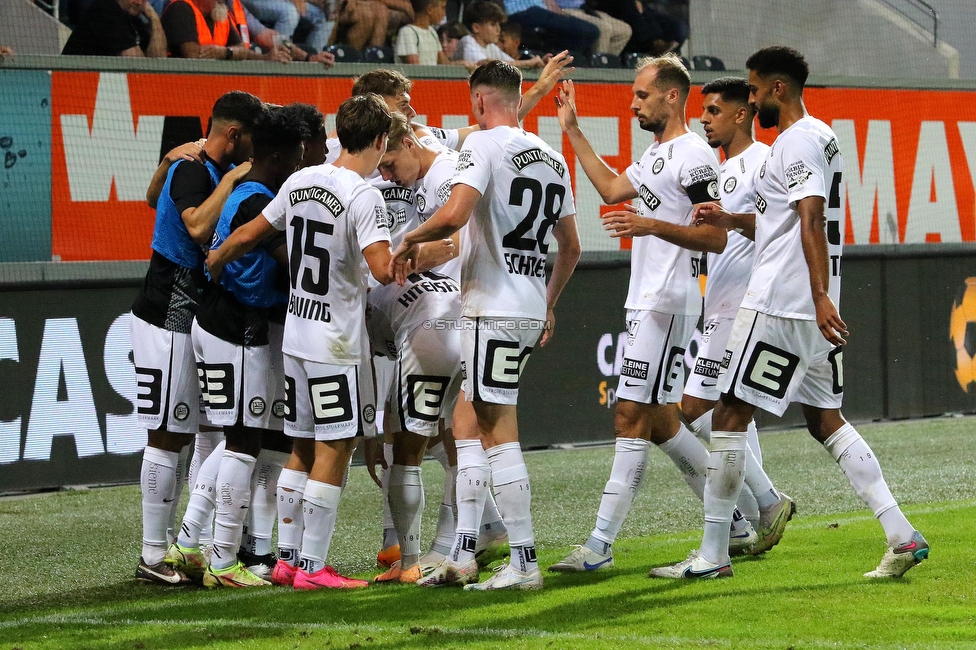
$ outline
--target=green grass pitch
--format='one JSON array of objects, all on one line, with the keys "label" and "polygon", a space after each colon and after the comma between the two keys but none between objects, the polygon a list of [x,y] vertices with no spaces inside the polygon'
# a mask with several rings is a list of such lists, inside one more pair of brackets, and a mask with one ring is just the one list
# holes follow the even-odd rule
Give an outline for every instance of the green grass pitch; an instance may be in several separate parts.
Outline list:
[{"label": "green grass pitch", "polygon": [[[885,548],[881,528],[856,497],[832,459],[802,431],[763,434],[764,463],[777,486],[795,498],[799,509],[781,544],[765,556],[735,561],[733,579],[691,583],[647,579],[648,568],[682,559],[700,542],[701,508],[665,455],[653,450],[646,483],[615,546],[617,568],[588,575],[547,575],[543,592],[481,594],[400,586],[373,587],[354,593],[299,593],[285,589],[236,590],[170,589],[138,584],[131,578],[139,552],[140,510],[138,487],[100,489],[0,501],[0,525],[4,547],[0,555],[0,650],[51,648],[153,649],[158,648],[499,648],[793,648],[976,649],[976,418],[945,419],[866,425],[858,427],[879,456],[893,493],[932,546],[931,558],[899,580],[868,582],[861,574],[875,567]],[[612,456],[612,447],[530,453],[526,456],[534,491],[533,512],[541,565],[552,564],[589,533]],[[369,577],[380,537],[380,496],[362,468],[355,468],[346,491],[330,559],[341,571]],[[424,464],[428,495],[424,534],[431,532],[442,487],[442,472],[435,462]]]}]

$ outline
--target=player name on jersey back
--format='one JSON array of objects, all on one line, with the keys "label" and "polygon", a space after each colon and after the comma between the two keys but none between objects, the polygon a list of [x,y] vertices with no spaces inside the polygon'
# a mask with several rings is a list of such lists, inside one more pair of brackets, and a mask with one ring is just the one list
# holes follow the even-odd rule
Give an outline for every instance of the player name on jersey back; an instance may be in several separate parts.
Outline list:
[{"label": "player name on jersey back", "polygon": [[314,362],[346,365],[360,362],[364,327],[366,283],[368,270],[362,251],[372,244],[390,239],[386,224],[387,216],[382,195],[352,170],[325,164],[299,171],[292,175],[264,211],[265,218],[277,229],[286,231],[288,249],[290,289],[283,343],[283,352]]},{"label": "player name on jersey back", "polygon": [[462,314],[469,317],[498,316],[516,316],[544,320],[546,312],[545,291],[545,264],[553,229],[561,218],[575,214],[575,205],[565,159],[537,136],[517,128],[500,126],[469,135],[458,157],[454,183],[471,186],[482,195],[464,232],[461,248],[462,264]]}]

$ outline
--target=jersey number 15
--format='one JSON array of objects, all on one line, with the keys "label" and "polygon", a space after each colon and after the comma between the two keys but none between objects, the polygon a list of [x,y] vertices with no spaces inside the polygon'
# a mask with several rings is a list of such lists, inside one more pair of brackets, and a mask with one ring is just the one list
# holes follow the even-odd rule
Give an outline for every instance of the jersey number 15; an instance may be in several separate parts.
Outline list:
[{"label": "jersey number 15", "polygon": [[[312,220],[307,221],[301,217],[295,215],[289,224],[293,229],[293,235],[289,263],[291,289],[297,289],[299,273],[301,272],[301,289],[310,294],[323,296],[327,294],[329,289],[329,277],[330,255],[328,250],[316,244],[316,235],[320,234],[332,236],[335,227],[328,223]],[[305,256],[318,260],[318,269],[317,278],[313,270],[302,263]]]}]

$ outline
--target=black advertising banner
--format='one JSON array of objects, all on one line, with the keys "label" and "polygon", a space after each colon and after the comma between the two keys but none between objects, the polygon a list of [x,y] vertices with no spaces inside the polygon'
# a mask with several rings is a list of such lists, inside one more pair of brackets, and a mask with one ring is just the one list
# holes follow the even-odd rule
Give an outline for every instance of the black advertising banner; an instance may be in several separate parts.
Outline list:
[{"label": "black advertising banner", "polygon": [[0,291],[0,493],[49,488],[66,485],[131,482],[137,479],[147,432],[139,427],[134,411],[135,377],[131,356],[128,312],[137,289],[132,288]]}]

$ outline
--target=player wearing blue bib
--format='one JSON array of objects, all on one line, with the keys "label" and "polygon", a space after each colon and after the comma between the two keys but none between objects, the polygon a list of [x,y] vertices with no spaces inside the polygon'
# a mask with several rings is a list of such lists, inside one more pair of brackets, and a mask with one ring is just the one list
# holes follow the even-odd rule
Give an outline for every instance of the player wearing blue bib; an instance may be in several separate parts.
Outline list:
[{"label": "player wearing blue bib", "polygon": [[263,110],[260,100],[246,92],[229,92],[216,101],[208,140],[199,154],[202,161],[181,160],[170,166],[158,203],[149,269],[143,286],[132,307],[131,332],[137,381],[137,410],[140,423],[150,431],[141,473],[143,497],[143,553],[135,573],[138,580],[179,585],[187,576],[163,563],[173,524],[189,444],[199,429],[200,392],[190,339],[191,323],[206,284],[201,246],[208,244],[223,203],[248,167],[233,168],[251,156],[251,130],[255,117]]}]

